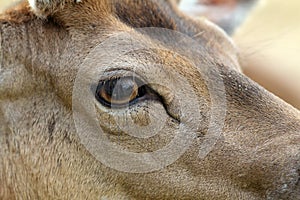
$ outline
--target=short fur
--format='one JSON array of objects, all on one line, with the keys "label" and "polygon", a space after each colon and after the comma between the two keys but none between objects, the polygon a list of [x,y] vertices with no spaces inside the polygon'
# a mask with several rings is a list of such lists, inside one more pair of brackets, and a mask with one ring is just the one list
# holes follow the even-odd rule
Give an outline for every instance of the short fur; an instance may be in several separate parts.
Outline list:
[{"label": "short fur", "polygon": [[[0,132],[0,199],[161,199],[300,199],[300,116],[299,111],[290,106],[250,80],[240,72],[236,48],[226,34],[214,25],[203,19],[196,21],[186,16],[177,9],[175,1],[147,0],[143,1],[131,0],[86,0],[78,1],[39,0],[32,2],[33,10],[27,2],[22,2],[0,16],[0,22]],[[203,65],[212,65],[211,70],[219,70],[225,83],[227,109],[223,137],[208,156],[203,159],[197,157],[199,145],[206,133],[211,104],[209,94],[203,78],[193,71],[188,63],[175,60],[174,69],[185,76],[194,87],[198,98],[202,103],[199,111],[204,116],[198,132],[198,139],[182,157],[171,165],[159,171],[141,174],[124,173],[108,168],[91,155],[80,142],[76,132],[72,115],[72,91],[79,65],[94,46],[113,34],[125,30],[147,26],[167,28],[178,31],[195,38],[202,50],[198,57],[203,58]],[[167,133],[176,133],[176,122],[169,115],[167,127],[161,131],[162,138],[148,148],[154,148],[167,140]],[[148,59],[168,64],[169,60],[164,60],[162,52],[151,52]],[[168,105],[165,109],[172,114],[177,105]],[[183,97],[189,95],[184,88],[179,88]],[[156,74],[155,81],[162,81],[162,75]],[[134,56],[126,60],[135,65]],[[107,134],[115,134],[114,130],[107,130]],[[134,33],[134,37],[141,37],[139,33]],[[141,115],[137,107],[137,118]],[[142,54],[138,59],[145,60]],[[161,96],[165,94],[161,87]],[[183,113],[186,117],[191,113]]]}]

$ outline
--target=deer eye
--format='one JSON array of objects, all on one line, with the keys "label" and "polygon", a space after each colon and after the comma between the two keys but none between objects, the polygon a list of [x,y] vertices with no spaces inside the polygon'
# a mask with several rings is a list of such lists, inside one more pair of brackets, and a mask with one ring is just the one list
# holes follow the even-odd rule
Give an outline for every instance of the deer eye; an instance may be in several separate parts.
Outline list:
[{"label": "deer eye", "polygon": [[99,82],[97,87],[95,96],[98,101],[105,106],[110,107],[122,107],[136,103],[138,100],[145,99],[144,97],[148,94],[148,90],[146,85],[143,85],[142,81],[133,77],[120,77],[118,78],[114,78],[109,80],[101,81]]}]

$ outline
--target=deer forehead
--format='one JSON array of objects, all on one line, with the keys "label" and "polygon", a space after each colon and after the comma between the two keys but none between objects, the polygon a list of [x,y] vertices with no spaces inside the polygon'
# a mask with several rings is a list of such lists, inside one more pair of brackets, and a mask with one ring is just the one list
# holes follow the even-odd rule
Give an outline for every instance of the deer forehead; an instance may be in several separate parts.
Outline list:
[{"label": "deer forehead", "polygon": [[[132,28],[142,28],[146,26],[159,27],[171,29],[178,31],[193,37],[203,48],[203,62],[210,59],[209,63],[216,64],[225,63],[224,66],[238,66],[235,47],[229,38],[222,30],[212,23],[205,19],[201,19],[196,22],[182,16],[176,10],[170,11],[172,7],[171,1],[162,1],[150,0],[143,2],[130,0],[122,1],[104,1],[89,0],[75,1],[67,0],[63,1],[53,0],[46,0],[40,1],[34,0],[30,0],[29,3],[22,4],[20,7],[26,11],[20,12],[22,16],[34,12],[37,16],[48,17],[48,21],[32,15],[30,19],[23,17],[24,23],[31,24],[27,26],[29,32],[33,31],[38,34],[27,38],[31,46],[32,58],[31,63],[35,72],[41,72],[49,77],[53,78],[56,83],[55,86],[61,89],[64,96],[71,97],[72,85],[72,81],[64,77],[75,77],[77,70],[76,66],[78,66],[89,52],[93,48],[111,34],[121,31],[132,31]],[[9,76],[10,80],[5,80],[6,84],[1,83],[3,90],[3,85],[10,86],[12,81],[16,85],[24,85],[19,79],[20,84],[16,84],[15,76]],[[22,38],[16,36],[18,32],[13,33],[7,30],[6,36],[2,35],[3,40],[10,41],[9,37]],[[28,58],[23,52],[27,48],[17,44],[15,52]],[[20,32],[23,28],[23,23],[14,25]],[[26,72],[19,72],[21,68],[14,69],[15,73],[29,74]],[[143,37],[133,31],[132,37]],[[182,71],[190,70],[188,69],[182,65]],[[174,14],[180,17],[177,22]],[[160,8],[165,12],[158,12]],[[5,42],[8,47],[10,42]],[[122,44],[117,47],[122,49]],[[150,15],[154,15],[153,19]],[[28,78],[25,80],[32,80]],[[71,37],[67,34],[70,33]]]},{"label": "deer forehead", "polygon": [[196,38],[196,36],[198,41],[202,40],[209,44],[212,43],[214,47],[218,45],[223,49],[230,50],[231,55],[236,53],[235,47],[225,32],[217,26],[205,19],[199,19],[197,22],[188,18],[178,11],[176,4],[179,1],[175,0],[158,1],[154,0],[141,1],[127,0],[122,1],[116,0],[78,0],[74,1],[70,0],[29,0],[29,4],[34,13],[38,16],[43,17],[51,16],[58,22],[71,29],[74,28],[81,31],[86,29],[89,33],[91,25],[96,29],[105,29],[113,31],[126,30],[131,28],[158,27],[172,29]]},{"label": "deer forehead", "polygon": [[[34,57],[43,61],[47,65],[52,65],[44,68],[35,65],[40,65],[40,62],[36,63],[32,62],[36,71],[42,70],[46,71],[47,75],[52,77],[52,71],[56,73],[55,77],[60,77],[60,74],[68,74],[69,76],[72,71],[72,67],[81,62],[93,47],[114,32],[124,31],[132,31],[132,28],[142,28],[147,26],[167,28],[184,33],[194,38],[199,44],[199,46],[203,46],[204,54],[211,58],[211,63],[227,63],[224,65],[237,67],[236,49],[230,38],[222,30],[212,23],[207,20],[203,19],[198,20],[197,22],[186,17],[173,8],[172,0],[163,1],[151,0],[140,2],[142,1],[125,0],[127,1],[105,0],[101,1],[95,0],[88,0],[76,1],[66,0],[62,1],[58,0],[30,0],[29,3],[21,4],[17,9],[23,9],[20,14],[25,24],[29,21],[27,28],[38,33],[38,37],[35,36],[27,38],[33,46]],[[12,35],[17,35],[16,31],[11,32],[7,30],[7,40]],[[15,28],[21,31],[24,25],[21,21],[20,25],[16,23]],[[17,47],[15,51],[23,55],[22,51],[26,47]],[[46,17],[50,20],[41,19],[32,15],[32,12],[39,16]],[[138,33],[133,35],[137,37],[141,37]],[[30,18],[22,17],[23,15],[30,16]],[[64,46],[70,48],[64,51]],[[59,70],[52,70],[59,66]],[[65,51],[67,55],[61,56]],[[44,51],[38,51],[41,47]],[[72,37],[67,36],[69,32]],[[74,57],[73,54],[80,55]],[[51,22],[54,17],[54,23]],[[74,74],[77,73],[75,68]],[[60,38],[68,38],[63,40]],[[70,49],[72,53],[68,53]],[[59,34],[60,30],[63,33]],[[62,85],[67,85],[63,82]],[[32,11],[28,10],[29,7]]]}]

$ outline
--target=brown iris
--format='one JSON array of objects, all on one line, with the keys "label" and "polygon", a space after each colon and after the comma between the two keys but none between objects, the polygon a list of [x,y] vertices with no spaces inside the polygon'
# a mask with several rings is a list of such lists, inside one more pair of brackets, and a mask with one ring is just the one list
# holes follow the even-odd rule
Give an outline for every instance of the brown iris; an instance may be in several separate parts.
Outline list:
[{"label": "brown iris", "polygon": [[132,77],[123,77],[121,78],[116,78],[109,80],[104,81],[100,81],[97,87],[96,92],[96,97],[99,102],[105,105],[110,107],[114,105],[115,106],[120,106],[128,104],[134,101],[145,94],[145,88],[144,86],[140,87],[138,86],[140,85],[138,80],[136,80]]}]

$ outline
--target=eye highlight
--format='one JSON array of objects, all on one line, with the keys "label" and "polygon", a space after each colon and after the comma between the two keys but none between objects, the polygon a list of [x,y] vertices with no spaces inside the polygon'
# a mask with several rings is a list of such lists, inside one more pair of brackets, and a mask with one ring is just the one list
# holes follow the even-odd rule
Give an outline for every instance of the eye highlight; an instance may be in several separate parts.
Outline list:
[{"label": "eye highlight", "polygon": [[99,82],[97,87],[95,96],[98,101],[105,106],[110,107],[123,107],[127,105],[131,105],[135,103],[139,100],[145,99],[146,96],[148,96],[150,90],[149,89],[146,85],[143,85],[142,81],[134,77],[117,77],[119,78],[114,78],[109,80],[101,81]]}]

